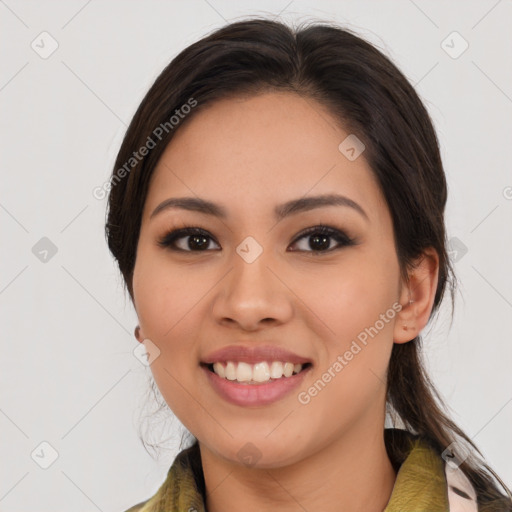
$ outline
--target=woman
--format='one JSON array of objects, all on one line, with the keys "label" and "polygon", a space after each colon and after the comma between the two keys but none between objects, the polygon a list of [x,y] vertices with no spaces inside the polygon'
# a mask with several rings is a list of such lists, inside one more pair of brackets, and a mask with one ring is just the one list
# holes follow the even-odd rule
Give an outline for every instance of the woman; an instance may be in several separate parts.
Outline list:
[{"label": "woman", "polygon": [[[130,511],[322,510],[381,511],[512,510],[510,491],[502,492],[493,471],[478,458],[472,442],[445,414],[420,360],[421,332],[438,309],[447,286],[453,292],[455,281],[447,253],[444,220],[447,188],[437,140],[430,118],[412,86],[386,56],[348,30],[319,23],[293,30],[278,22],[254,19],[228,25],[185,49],[164,70],[144,98],[127,131],[112,174],[106,234],[139,318],[135,336],[144,346],[155,382],[169,407],[196,439],[193,445],[179,453],[158,493]],[[396,428],[384,428],[387,411]]]}]

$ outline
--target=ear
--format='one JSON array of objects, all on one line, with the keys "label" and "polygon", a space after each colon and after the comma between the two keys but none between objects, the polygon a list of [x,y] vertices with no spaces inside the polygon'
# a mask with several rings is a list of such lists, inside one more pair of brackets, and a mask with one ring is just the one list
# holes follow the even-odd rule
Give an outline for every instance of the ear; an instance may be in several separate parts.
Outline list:
[{"label": "ear", "polygon": [[433,305],[437,288],[439,267],[439,257],[436,250],[432,248],[428,248],[424,252],[422,256],[417,259],[412,269],[409,273],[409,281],[401,283],[399,303],[403,306],[396,318],[394,329],[394,343],[405,343],[415,338],[427,324]]},{"label": "ear", "polygon": [[137,325],[134,330],[134,334],[136,339],[141,343],[143,342],[144,338],[141,334],[140,331],[140,327],[141,326]]}]

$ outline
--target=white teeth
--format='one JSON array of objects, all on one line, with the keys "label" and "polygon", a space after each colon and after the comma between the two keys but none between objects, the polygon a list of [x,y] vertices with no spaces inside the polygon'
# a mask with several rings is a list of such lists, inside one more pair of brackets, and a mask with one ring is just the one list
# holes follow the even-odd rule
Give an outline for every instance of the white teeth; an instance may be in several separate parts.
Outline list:
[{"label": "white teeth", "polygon": [[225,365],[219,362],[213,363],[213,371],[222,378],[225,378],[232,381],[245,382],[255,382],[260,383],[283,377],[289,377],[300,372],[303,368],[303,364],[294,364],[290,362],[286,362],[274,361],[269,364],[268,362],[260,362],[253,365],[243,362],[237,362],[228,361]]},{"label": "white teeth", "polygon": [[225,369],[225,378],[229,380],[236,380],[236,367],[234,363],[232,362],[228,362]]},{"label": "white teeth", "polygon": [[293,374],[294,368],[294,367],[293,363],[287,362],[286,362],[284,366],[284,375],[285,377],[289,377]]},{"label": "white teeth", "polygon": [[213,364],[213,366],[214,372],[220,376],[220,377],[225,378],[226,376],[225,369],[223,365],[221,363],[217,362]]},{"label": "white teeth", "polygon": [[275,379],[280,378],[283,374],[283,365],[281,362],[275,361],[271,363],[270,372],[271,378]]},{"label": "white teeth", "polygon": [[239,362],[236,371],[236,379],[240,382],[247,382],[251,380],[252,378],[252,370],[251,365],[248,364],[243,362]]},{"label": "white teeth", "polygon": [[264,382],[270,380],[270,373],[269,366],[267,362],[261,362],[254,365],[252,369],[252,379],[257,382]]}]

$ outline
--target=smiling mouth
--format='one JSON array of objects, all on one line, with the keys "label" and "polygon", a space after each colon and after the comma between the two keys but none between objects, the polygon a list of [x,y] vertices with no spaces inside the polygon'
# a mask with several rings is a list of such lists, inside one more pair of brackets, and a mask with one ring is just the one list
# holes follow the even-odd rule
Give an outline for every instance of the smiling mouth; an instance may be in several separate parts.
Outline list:
[{"label": "smiling mouth", "polygon": [[275,361],[269,362],[264,361],[254,364],[250,364],[243,362],[226,361],[222,363],[220,362],[207,364],[202,362],[201,365],[219,377],[225,380],[240,384],[247,384],[251,385],[266,384],[287,379],[300,373],[312,366],[312,363],[296,364],[288,362]]}]

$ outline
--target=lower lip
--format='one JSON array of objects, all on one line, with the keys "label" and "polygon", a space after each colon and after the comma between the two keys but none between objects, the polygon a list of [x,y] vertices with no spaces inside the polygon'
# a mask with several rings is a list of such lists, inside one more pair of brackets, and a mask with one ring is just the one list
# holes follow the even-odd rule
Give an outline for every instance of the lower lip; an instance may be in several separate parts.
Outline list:
[{"label": "lower lip", "polygon": [[201,365],[202,370],[206,373],[209,380],[212,386],[219,395],[229,402],[241,406],[261,406],[270,404],[279,400],[290,393],[299,386],[303,380],[305,375],[312,368],[309,366],[297,374],[287,377],[282,377],[266,384],[242,384],[222,378],[215,373],[209,370],[207,366]]}]

